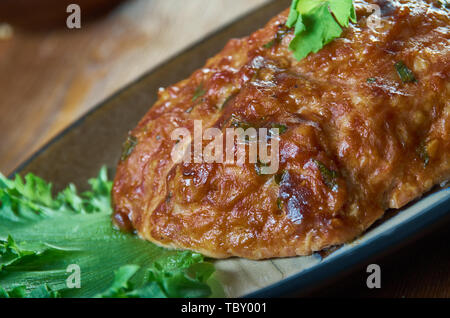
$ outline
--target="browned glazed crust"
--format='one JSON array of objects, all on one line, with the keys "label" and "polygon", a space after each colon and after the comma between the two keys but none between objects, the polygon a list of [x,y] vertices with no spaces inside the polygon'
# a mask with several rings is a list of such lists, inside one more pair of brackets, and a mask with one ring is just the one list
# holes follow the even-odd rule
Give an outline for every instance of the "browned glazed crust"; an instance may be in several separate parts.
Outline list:
[{"label": "browned glazed crust", "polygon": [[[381,28],[375,31],[367,26],[367,1],[357,1],[358,23],[350,26],[340,38],[300,62],[296,61],[288,47],[293,35],[289,30],[282,40],[269,48],[263,46],[272,40],[285,23],[288,10],[275,17],[262,29],[243,39],[231,39],[223,50],[189,78],[159,92],[159,99],[130,134],[139,142],[129,157],[119,163],[113,188],[114,220],[119,225],[135,228],[142,237],[162,246],[189,249],[217,258],[237,256],[255,259],[303,255],[352,240],[382,216],[387,208],[399,208],[431,189],[434,185],[450,178],[450,148],[449,17],[447,9],[437,7],[430,1],[369,1],[380,4],[383,13]],[[258,175],[253,164],[238,165],[180,163],[174,165],[170,155],[175,142],[169,137],[176,127],[185,127],[193,131],[193,119],[202,119],[204,128],[217,127],[223,130],[230,126],[230,117],[260,127],[268,127],[273,123],[281,123],[289,128],[280,137],[280,171],[287,171],[281,182],[275,182],[274,175]],[[402,60],[414,73],[418,82],[403,84],[393,65]],[[337,189],[331,189],[325,182],[316,161],[338,172]],[[206,92],[193,102],[194,91],[201,85]]]}]

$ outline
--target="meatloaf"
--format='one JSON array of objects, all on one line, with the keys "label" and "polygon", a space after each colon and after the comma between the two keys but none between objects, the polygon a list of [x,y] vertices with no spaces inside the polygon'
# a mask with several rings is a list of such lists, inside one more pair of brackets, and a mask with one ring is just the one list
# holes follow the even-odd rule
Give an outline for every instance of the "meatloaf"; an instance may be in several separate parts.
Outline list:
[{"label": "meatloaf", "polygon": [[[236,256],[255,259],[304,255],[353,240],[381,217],[387,209],[398,209],[450,178],[450,81],[449,10],[437,1],[405,0],[355,1],[358,21],[345,29],[341,37],[300,61],[295,59],[288,45],[294,36],[293,31],[285,26],[289,9],[276,16],[263,28],[244,38],[230,40],[223,50],[185,80],[159,91],[159,98],[128,136],[122,157],[118,165],[113,188],[114,222],[123,229],[136,231],[143,238],[164,247],[193,250],[215,258]],[[193,133],[195,120],[200,120],[204,130],[213,126],[223,131],[231,127],[279,127],[279,169],[273,174],[260,174],[259,163],[175,162],[170,154],[179,141],[171,137],[176,128],[186,128]],[[377,4],[381,9],[381,18],[375,26],[370,24],[370,4]]]}]

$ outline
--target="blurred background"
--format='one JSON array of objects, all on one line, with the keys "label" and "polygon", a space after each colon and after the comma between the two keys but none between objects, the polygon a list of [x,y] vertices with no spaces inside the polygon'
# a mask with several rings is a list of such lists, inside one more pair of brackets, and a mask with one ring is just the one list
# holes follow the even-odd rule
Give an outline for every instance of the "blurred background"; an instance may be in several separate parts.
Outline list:
[{"label": "blurred background", "polygon": [[[271,0],[37,0],[0,0],[0,172],[7,175],[23,161],[64,128],[94,106],[119,89],[168,58],[238,17]],[[364,265],[351,276],[341,279],[333,285],[318,292],[315,296],[450,297],[450,256],[448,244],[450,232],[446,226],[423,240],[377,262],[382,267],[382,288],[378,290],[368,290],[364,281],[367,276]],[[67,29],[66,24],[66,8],[69,3],[78,3],[81,8],[81,29]]]},{"label": "blurred background", "polygon": [[[249,11],[269,1],[266,0],[51,0],[0,0],[0,172],[6,175],[60,131],[87,111],[120,88],[201,38]],[[69,3],[78,3],[81,8],[81,29],[67,29],[66,20],[70,13],[65,13]]]}]

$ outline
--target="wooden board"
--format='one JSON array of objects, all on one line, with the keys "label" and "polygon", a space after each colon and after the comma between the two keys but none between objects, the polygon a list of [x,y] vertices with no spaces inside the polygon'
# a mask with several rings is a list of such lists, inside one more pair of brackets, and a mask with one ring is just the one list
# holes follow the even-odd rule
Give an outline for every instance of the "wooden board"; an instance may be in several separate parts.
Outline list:
[{"label": "wooden board", "polygon": [[[0,40],[0,167],[2,173],[8,173],[37,148],[97,103],[140,75],[224,23],[260,4],[264,0],[197,0],[183,1],[183,9],[177,9],[181,0],[141,0],[128,3],[103,20],[85,26],[79,31],[58,30],[44,33],[27,33],[15,30],[14,36],[8,40]],[[44,154],[27,168],[55,182],[59,188],[71,180],[80,185],[97,171],[101,163],[107,163],[112,168],[115,164],[121,143],[125,134],[153,102],[157,86],[165,86],[189,74],[192,69],[202,65],[205,58],[221,48],[202,47],[202,56],[197,57],[187,54],[184,58],[192,63],[184,72],[174,74],[175,68],[165,67],[150,81],[141,81],[131,90],[110,101],[106,108],[92,116],[67,138],[52,146],[50,153]],[[365,284],[366,274],[364,265],[359,268],[354,275],[339,281],[335,285],[319,291],[315,295],[349,296],[450,297],[450,255],[447,244],[450,237],[449,225],[395,255],[375,261],[382,266],[382,290],[368,290]],[[224,280],[233,280],[227,293],[238,294],[242,275],[250,276],[249,280],[258,280],[252,284],[258,287],[287,275],[289,271],[318,261],[313,256],[308,259],[278,260],[275,267],[268,262],[261,266],[245,260],[219,266]],[[238,30],[232,29],[233,34],[243,35],[244,29],[251,30],[251,26],[242,21]],[[90,148],[96,152],[85,152],[86,141],[78,142],[89,135],[93,138]],[[54,165],[45,164],[50,157],[56,160]],[[116,113],[106,116],[107,110],[115,109]],[[92,120],[103,126],[88,125]],[[95,144],[97,140],[112,141]],[[219,42],[223,44],[227,38],[223,37]],[[109,127],[120,127],[113,131]],[[124,111],[120,106],[129,107]],[[226,276],[230,270],[234,274]]]}]

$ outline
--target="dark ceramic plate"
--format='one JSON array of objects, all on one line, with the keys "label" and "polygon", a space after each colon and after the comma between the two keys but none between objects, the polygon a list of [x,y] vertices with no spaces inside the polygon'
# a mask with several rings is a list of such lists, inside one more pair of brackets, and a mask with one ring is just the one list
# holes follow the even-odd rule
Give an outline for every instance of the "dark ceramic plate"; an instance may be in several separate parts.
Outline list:
[{"label": "dark ceramic plate", "polygon": [[[230,38],[244,36],[261,27],[273,16],[289,6],[290,0],[278,0],[260,8],[219,31],[148,73],[98,106],[73,124],[34,155],[15,172],[22,174],[32,172],[52,182],[58,190],[71,182],[83,189],[86,185],[86,179],[96,175],[101,166],[105,164],[113,170],[120,156],[121,146],[129,129],[133,128],[157,98],[158,87],[166,87],[187,77],[196,69],[202,67],[207,58],[219,52]],[[325,258],[316,255],[283,259],[259,261],[251,261],[237,258],[217,261],[218,277],[222,282],[227,296],[277,296],[289,293],[304,293],[336,277],[371,258],[387,252],[411,239],[418,233],[443,220],[450,212],[450,188],[438,189],[375,226],[357,241],[343,246]]]}]

